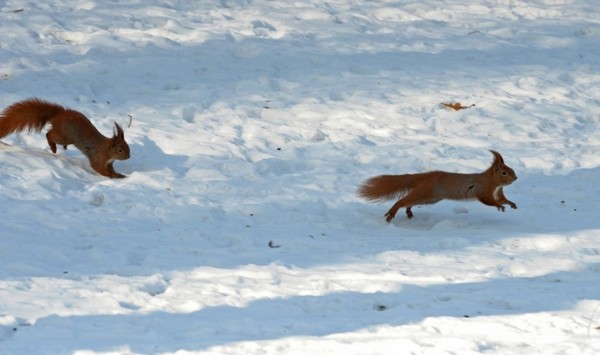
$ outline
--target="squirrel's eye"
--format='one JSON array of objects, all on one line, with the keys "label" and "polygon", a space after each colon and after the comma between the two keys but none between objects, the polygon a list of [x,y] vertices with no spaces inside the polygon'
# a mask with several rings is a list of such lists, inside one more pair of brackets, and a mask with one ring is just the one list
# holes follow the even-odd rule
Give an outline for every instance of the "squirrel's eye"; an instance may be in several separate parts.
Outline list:
[{"label": "squirrel's eye", "polygon": [[124,152],[123,151],[123,149],[119,147],[118,149],[117,147],[117,152],[120,153]]},{"label": "squirrel's eye", "polygon": [[506,176],[508,174],[507,171],[503,171],[502,174],[504,176]]}]

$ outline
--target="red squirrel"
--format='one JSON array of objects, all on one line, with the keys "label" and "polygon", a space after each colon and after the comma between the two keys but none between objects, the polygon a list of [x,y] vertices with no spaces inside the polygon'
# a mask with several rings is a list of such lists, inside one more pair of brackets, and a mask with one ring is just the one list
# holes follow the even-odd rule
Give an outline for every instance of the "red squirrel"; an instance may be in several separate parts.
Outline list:
[{"label": "red squirrel", "polygon": [[498,152],[490,150],[494,157],[491,167],[482,173],[466,174],[436,171],[415,174],[393,175],[383,175],[370,178],[361,185],[358,191],[359,196],[370,201],[375,201],[399,199],[385,215],[387,223],[391,222],[399,209],[405,207],[407,218],[413,218],[412,207],[416,205],[433,204],[445,199],[456,200],[476,199],[486,205],[493,206],[503,213],[505,209],[503,205],[508,204],[513,210],[517,208],[516,204],[506,198],[503,192],[503,187],[509,185],[515,181],[517,177],[513,169],[504,164],[504,160]]},{"label": "red squirrel", "polygon": [[48,122],[52,126],[46,135],[47,141],[53,154],[57,151],[57,144],[62,145],[66,150],[68,145],[73,144],[88,158],[91,166],[97,173],[112,178],[124,178],[125,175],[115,172],[113,165],[113,160],[125,160],[130,158],[130,149],[125,140],[122,128],[115,121],[115,130],[112,138],[105,137],[96,129],[86,116],[77,111],[66,108],[57,104],[47,102],[36,98],[32,98],[15,103],[5,109],[0,115],[0,139],[12,133],[21,131],[27,128],[29,132],[34,131],[39,132]]}]

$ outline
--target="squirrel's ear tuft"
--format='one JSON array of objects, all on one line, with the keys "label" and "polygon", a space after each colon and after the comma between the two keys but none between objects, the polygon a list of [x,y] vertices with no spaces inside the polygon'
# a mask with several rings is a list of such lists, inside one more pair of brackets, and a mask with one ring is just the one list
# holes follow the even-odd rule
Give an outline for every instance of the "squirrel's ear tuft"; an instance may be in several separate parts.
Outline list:
[{"label": "squirrel's ear tuft", "polygon": [[494,158],[493,164],[495,165],[498,164],[504,164],[504,162],[502,156],[497,151],[491,150],[489,151],[493,154]]},{"label": "squirrel's ear tuft", "polygon": [[115,125],[114,136],[121,139],[124,139],[124,134],[123,130],[118,123],[115,122]]}]

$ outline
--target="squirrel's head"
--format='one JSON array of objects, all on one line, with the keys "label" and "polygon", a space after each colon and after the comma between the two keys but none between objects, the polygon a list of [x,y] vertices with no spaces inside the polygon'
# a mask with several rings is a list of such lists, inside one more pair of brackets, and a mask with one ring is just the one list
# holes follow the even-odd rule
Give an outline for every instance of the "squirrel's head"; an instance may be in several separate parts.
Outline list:
[{"label": "squirrel's head", "polygon": [[112,138],[111,151],[111,158],[118,160],[125,160],[130,158],[130,149],[128,145],[125,140],[124,135],[123,129],[115,122],[114,134]]},{"label": "squirrel's head", "polygon": [[493,150],[490,150],[494,157],[494,160],[490,169],[493,173],[496,178],[497,182],[502,186],[506,186],[518,179],[513,169],[506,165],[505,164],[503,159],[501,155],[497,152]]}]

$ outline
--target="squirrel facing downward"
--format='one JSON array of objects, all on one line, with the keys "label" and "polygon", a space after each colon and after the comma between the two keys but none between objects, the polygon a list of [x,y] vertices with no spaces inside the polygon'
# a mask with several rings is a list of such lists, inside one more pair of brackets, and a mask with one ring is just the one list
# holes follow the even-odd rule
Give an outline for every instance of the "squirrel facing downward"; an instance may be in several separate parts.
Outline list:
[{"label": "squirrel facing downward", "polygon": [[370,201],[375,201],[399,199],[385,215],[387,222],[391,222],[399,209],[405,207],[407,218],[413,218],[412,207],[416,205],[433,204],[445,199],[456,200],[476,199],[484,204],[496,207],[501,211],[505,209],[503,205],[508,204],[511,208],[516,209],[516,204],[506,198],[503,192],[503,187],[509,185],[515,181],[517,177],[513,169],[504,164],[503,158],[498,152],[490,150],[494,156],[494,160],[490,168],[480,174],[466,174],[435,171],[415,174],[393,175],[383,175],[370,178],[361,185],[358,191],[359,196]]},{"label": "squirrel facing downward", "polygon": [[115,130],[112,138],[108,138],[102,135],[82,113],[58,105],[34,98],[18,102],[6,108],[0,115],[0,139],[14,132],[19,132],[25,129],[38,132],[49,122],[52,126],[46,135],[47,141],[53,153],[57,151],[56,144],[62,145],[66,149],[69,144],[75,145],[89,160],[91,167],[100,174],[112,178],[124,178],[125,175],[115,172],[113,165],[113,160],[125,160],[130,158],[130,149],[124,138],[124,133],[121,127],[115,122]]}]

